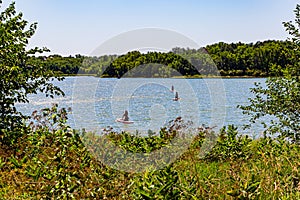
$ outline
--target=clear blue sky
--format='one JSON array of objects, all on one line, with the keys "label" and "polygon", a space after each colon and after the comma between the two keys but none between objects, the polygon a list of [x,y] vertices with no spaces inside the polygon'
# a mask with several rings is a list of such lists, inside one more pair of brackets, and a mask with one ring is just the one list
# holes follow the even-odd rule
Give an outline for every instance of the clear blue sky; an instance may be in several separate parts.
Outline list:
[{"label": "clear blue sky", "polygon": [[[48,47],[52,54],[70,55],[81,54],[88,55],[98,46],[112,37],[124,32],[136,29],[150,27],[172,30],[180,33],[190,38],[201,46],[203,46],[221,41],[228,42],[255,42],[259,40],[276,39],[282,40],[286,39],[287,35],[282,25],[282,21],[289,21],[294,19],[294,15],[293,11],[299,1],[297,0],[171,0],[66,0],[16,0],[16,4],[17,10],[23,12],[24,18],[30,22],[38,22],[38,30],[34,36],[30,41],[30,46]],[[4,0],[4,5],[7,5],[10,1]]]}]

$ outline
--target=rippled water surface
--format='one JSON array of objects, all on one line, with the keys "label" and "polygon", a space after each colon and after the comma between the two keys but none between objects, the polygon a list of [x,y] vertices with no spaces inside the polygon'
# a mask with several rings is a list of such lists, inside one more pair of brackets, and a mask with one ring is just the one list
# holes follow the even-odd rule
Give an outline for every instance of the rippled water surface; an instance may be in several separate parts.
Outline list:
[{"label": "rippled water surface", "polygon": [[[108,79],[89,77],[68,77],[63,81],[54,83],[64,90],[66,96],[50,99],[41,94],[31,96],[29,104],[18,104],[18,108],[29,115],[33,110],[48,107],[53,103],[59,103],[60,107],[71,107],[73,111],[69,116],[69,124],[74,128],[78,129],[85,128],[88,130],[99,130],[109,126],[113,127],[117,131],[124,130],[146,132],[149,130],[157,131],[160,127],[165,126],[167,122],[180,116],[184,119],[193,121],[195,126],[205,125],[212,127],[216,126],[215,131],[224,125],[233,124],[240,127],[248,121],[249,117],[242,114],[241,110],[237,108],[237,105],[243,105],[248,103],[248,98],[252,96],[249,89],[254,86],[254,82],[259,82],[264,83],[265,79],[156,79],[134,78]],[[127,125],[115,122],[116,119],[122,117],[123,111],[128,109],[130,120],[135,122],[133,124]],[[259,126],[254,129],[248,130],[247,133],[258,133],[262,130]],[[180,98],[180,101],[174,101],[174,97],[177,90]],[[170,90],[173,84],[175,91],[173,91]]]}]

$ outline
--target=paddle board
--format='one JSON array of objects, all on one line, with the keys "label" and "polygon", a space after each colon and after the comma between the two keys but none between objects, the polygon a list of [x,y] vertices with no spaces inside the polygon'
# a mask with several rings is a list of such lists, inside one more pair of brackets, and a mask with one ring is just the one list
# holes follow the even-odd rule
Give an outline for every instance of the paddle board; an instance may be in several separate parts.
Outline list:
[{"label": "paddle board", "polygon": [[123,119],[119,118],[115,120],[117,121],[115,122],[118,122],[126,124],[132,124],[135,122],[131,121],[124,121]]}]

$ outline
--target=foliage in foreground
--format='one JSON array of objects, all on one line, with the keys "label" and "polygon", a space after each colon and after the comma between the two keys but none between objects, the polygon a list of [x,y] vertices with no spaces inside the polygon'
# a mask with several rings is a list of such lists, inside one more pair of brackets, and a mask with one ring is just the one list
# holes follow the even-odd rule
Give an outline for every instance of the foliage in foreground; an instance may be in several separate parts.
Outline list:
[{"label": "foliage in foreground", "polygon": [[279,78],[271,77],[266,82],[266,87],[263,87],[257,84],[256,87],[251,90],[255,97],[250,99],[250,105],[246,106],[241,106],[245,114],[249,114],[251,117],[251,122],[255,123],[259,118],[266,116],[272,119],[269,123],[264,121],[263,123],[266,128],[265,133],[272,135],[276,134],[284,139],[288,139],[296,143],[300,143],[300,61],[300,35],[299,31],[300,23],[300,5],[297,5],[295,11],[295,23],[289,22],[283,23],[286,29],[291,36],[292,48],[294,52],[292,59],[297,60],[293,65],[289,65],[285,68],[275,68],[271,71],[275,73],[284,76]]},{"label": "foliage in foreground", "polygon": [[[18,138],[21,134],[17,134],[21,131],[20,127],[25,116],[15,108],[15,104],[20,102],[23,103],[28,103],[28,95],[37,93],[38,92],[42,92],[50,96],[64,94],[61,90],[50,82],[55,79],[61,80],[62,78],[57,77],[48,69],[40,65],[29,65],[28,60],[30,56],[47,51],[47,49],[33,48],[35,49],[26,50],[26,48],[28,41],[34,34],[37,27],[36,23],[31,24],[28,28],[28,22],[23,19],[22,13],[16,13],[15,7],[15,3],[11,3],[5,10],[0,13],[0,86],[1,90],[0,101],[0,137],[4,137],[9,133],[11,133],[10,137]],[[0,9],[1,7],[2,1],[0,1]]]},{"label": "foliage in foreground", "polygon": [[[247,137],[239,136],[235,128],[231,126],[222,130],[215,147],[205,157],[200,156],[201,146],[208,137],[206,137],[207,131],[200,132],[194,139],[188,149],[174,162],[159,170],[153,170],[149,169],[142,173],[128,172],[122,172],[105,165],[95,159],[83,144],[79,133],[71,129],[65,123],[66,119],[66,109],[58,110],[56,105],[50,109],[45,109],[41,112],[35,112],[32,117],[32,123],[24,128],[26,134],[12,147],[1,144],[0,155],[0,199],[7,199],[138,199],[242,199],[300,199],[300,146],[286,141],[267,138],[262,138],[258,140],[253,140]],[[149,152],[149,149],[158,148],[158,144],[164,146],[167,137],[155,136],[147,137],[143,139],[133,136],[127,133],[120,133],[118,137],[115,133],[107,133],[113,142],[126,149],[130,148],[134,151]],[[136,150],[131,141],[138,141],[144,144]]]}]

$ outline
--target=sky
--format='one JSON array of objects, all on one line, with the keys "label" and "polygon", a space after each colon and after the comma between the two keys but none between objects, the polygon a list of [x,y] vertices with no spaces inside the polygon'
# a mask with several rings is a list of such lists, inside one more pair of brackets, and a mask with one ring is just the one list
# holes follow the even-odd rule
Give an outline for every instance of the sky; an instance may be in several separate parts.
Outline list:
[{"label": "sky", "polygon": [[[52,54],[59,54],[64,56],[80,54],[85,55],[89,55],[102,44],[121,34],[136,30],[147,28],[153,28],[171,31],[182,35],[192,40],[200,47],[219,42],[244,42],[248,43],[272,39],[281,40],[285,40],[288,36],[281,23],[285,21],[290,21],[294,19],[294,10],[299,0],[171,0],[65,0],[15,0],[17,11],[24,13],[24,18],[31,23],[38,22],[38,28],[35,34],[30,41],[29,47],[46,47],[50,49]],[[1,10],[11,2],[10,0],[3,0],[3,6]]]}]

